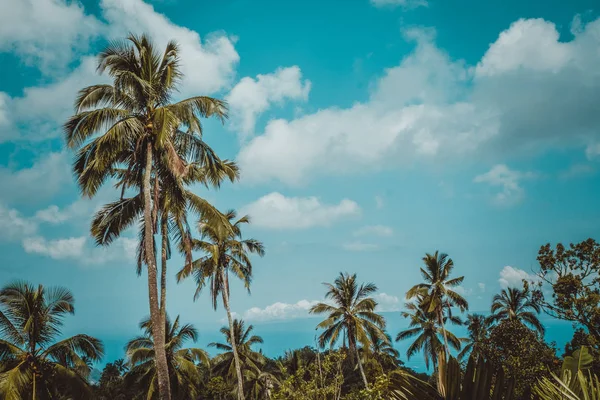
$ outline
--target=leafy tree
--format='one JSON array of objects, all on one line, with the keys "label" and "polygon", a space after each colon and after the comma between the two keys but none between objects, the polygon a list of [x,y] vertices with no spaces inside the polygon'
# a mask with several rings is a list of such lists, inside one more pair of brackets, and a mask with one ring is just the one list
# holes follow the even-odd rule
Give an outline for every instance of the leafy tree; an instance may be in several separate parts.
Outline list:
[{"label": "leafy tree", "polygon": [[463,359],[468,356],[478,359],[482,352],[481,348],[485,340],[488,336],[492,321],[484,316],[477,314],[472,314],[467,316],[466,324],[468,328],[469,335],[463,348],[458,355],[458,359]]},{"label": "leafy tree", "polygon": [[387,333],[385,335],[385,340],[378,336],[377,336],[372,340],[370,352],[375,360],[381,367],[383,371],[389,371],[399,367],[401,363],[399,359],[399,352],[393,347],[391,336]]},{"label": "leafy tree", "polygon": [[135,393],[133,388],[124,384],[123,374],[128,370],[123,359],[119,359],[112,363],[107,363],[102,372],[96,391],[96,396],[93,398],[100,400],[128,400],[134,398]]},{"label": "leafy tree", "polygon": [[[75,114],[64,125],[67,146],[78,151],[73,168],[83,195],[89,197],[95,196],[101,186],[110,178],[116,179],[121,192],[120,200],[110,204],[96,217],[92,232],[99,244],[108,245],[137,220],[142,225],[138,258],[147,265],[150,315],[153,322],[160,400],[171,399],[165,344],[165,324],[166,272],[164,267],[161,295],[163,299],[162,310],[159,300],[156,255],[154,245],[154,235],[158,230],[160,194],[164,190],[163,199],[168,199],[170,213],[177,209],[174,225],[178,228],[180,237],[187,238],[186,232],[182,232],[185,207],[203,206],[203,210],[214,217],[217,213],[203,201],[190,201],[190,192],[182,185],[192,183],[201,168],[213,169],[221,163],[212,150],[203,142],[200,117],[216,116],[222,120],[227,116],[225,102],[208,97],[199,96],[172,103],[173,94],[181,77],[177,43],[170,41],[162,55],[157,51],[149,38],[144,35],[140,37],[131,35],[126,42],[112,42],[99,56],[98,69],[101,73],[107,71],[112,80],[112,84],[93,85],[81,90],[75,104]],[[124,198],[128,188],[137,190],[137,194],[129,198]],[[165,217],[160,220],[164,229]]]},{"label": "leafy tree", "polygon": [[[197,348],[183,348],[184,343],[189,340],[196,342],[198,335],[197,330],[190,324],[181,325],[178,316],[172,324],[167,315],[166,322],[166,349],[168,370],[170,378],[171,392],[176,399],[187,400],[193,400],[197,398],[199,393],[198,383],[203,379],[196,364],[200,363],[206,365],[210,363],[208,354],[204,350]],[[126,346],[127,357],[131,369],[127,375],[127,380],[134,383],[141,391],[146,392],[139,398],[151,399],[156,398],[157,390],[157,374],[155,360],[154,340],[151,319],[145,319],[140,324],[140,328],[144,331],[143,335],[128,342]]]},{"label": "leafy tree", "polygon": [[[591,238],[576,244],[571,244],[567,247],[560,243],[553,249],[549,243],[541,247],[538,254],[539,269],[537,274],[541,279],[540,286],[534,291],[535,297],[545,312],[556,318],[569,321],[582,326],[600,343],[600,244]],[[552,288],[552,298],[546,298],[541,290],[544,283]]]},{"label": "leafy tree", "polygon": [[25,398],[36,400],[58,398],[62,396],[70,396],[75,399],[87,399],[92,394],[86,380],[91,371],[84,358],[94,361],[100,360],[103,355],[103,346],[99,340],[82,333],[56,342],[66,314],[74,314],[74,299],[71,292],[61,287],[46,288],[42,285],[36,286],[22,282],[17,282],[6,286],[0,290],[0,365],[0,398],[8,400],[19,400]]},{"label": "leafy tree", "polygon": [[357,285],[356,274],[352,275],[341,273],[333,285],[328,283],[323,284],[328,288],[325,298],[332,300],[335,305],[324,303],[318,303],[310,309],[310,314],[328,314],[328,318],[316,326],[325,330],[319,337],[319,346],[324,347],[328,344],[332,347],[343,333],[347,338],[352,359],[356,356],[357,364],[363,380],[364,386],[368,388],[368,382],[364,373],[358,350],[359,343],[367,350],[375,337],[383,340],[387,340],[384,330],[386,325],[385,320],[381,315],[375,312],[377,303],[370,295],[377,291],[377,287],[371,283]]},{"label": "leafy tree", "polygon": [[555,350],[542,341],[537,333],[530,329],[518,320],[514,319],[503,320],[497,325],[493,327],[488,338],[482,347],[482,352],[486,359],[503,368],[506,378],[515,380],[515,391],[517,398],[524,399],[530,398],[529,391],[539,378],[549,375],[549,371],[559,367],[559,362],[555,355]]},{"label": "leafy tree", "polygon": [[526,288],[522,289],[514,288],[503,289],[500,294],[495,295],[492,302],[490,321],[495,322],[508,320],[511,321],[518,321],[533,328],[542,335],[546,331],[536,315],[540,312],[540,308],[538,304],[532,300],[530,291]]},{"label": "leafy tree", "polygon": [[564,357],[571,356],[580,349],[585,346],[593,359],[591,367],[591,371],[595,374],[600,376],[600,345],[595,337],[587,332],[582,328],[578,328],[573,334],[573,336],[570,342],[566,343]]},{"label": "leafy tree", "polygon": [[410,338],[417,337],[408,348],[406,354],[408,359],[421,351],[424,357],[426,368],[428,369],[431,362],[436,369],[438,363],[439,353],[443,353],[444,348],[440,336],[445,337],[449,344],[456,350],[460,350],[461,346],[461,341],[453,334],[445,329],[445,325],[440,325],[437,312],[429,312],[429,301],[420,295],[415,302],[405,304],[406,311],[401,312],[402,317],[409,319],[409,328],[400,332],[396,337],[396,341],[405,340]]},{"label": "leafy tree", "polygon": [[460,285],[464,281],[464,276],[453,278],[449,278],[454,267],[453,260],[443,253],[439,254],[437,250],[434,254],[426,254],[423,260],[425,267],[420,269],[424,282],[413,286],[407,293],[407,299],[416,298],[420,296],[427,305],[427,313],[434,313],[440,326],[444,341],[444,346],[445,356],[449,355],[449,343],[446,330],[444,324],[446,318],[445,314],[448,313],[448,318],[452,319],[451,307],[458,307],[461,312],[468,310],[468,303],[462,296],[452,289]]},{"label": "leafy tree", "polygon": [[229,336],[234,338],[231,343],[238,385],[238,398],[243,400],[243,378],[240,358],[238,354],[236,334],[230,308],[229,273],[233,274],[244,282],[245,286],[249,292],[252,275],[252,264],[248,254],[253,253],[260,256],[264,256],[264,245],[256,239],[242,239],[241,226],[250,223],[249,217],[245,216],[235,221],[236,215],[235,211],[231,210],[224,214],[231,225],[227,226],[220,224],[212,224],[201,221],[199,225],[200,239],[192,239],[191,244],[192,249],[204,252],[206,255],[185,266],[177,275],[177,279],[181,280],[193,274],[198,286],[194,298],[195,300],[205,286],[210,285],[210,292],[213,307],[216,311],[219,296],[221,296],[227,314],[229,325]]},{"label": "leafy tree", "polygon": [[[233,333],[228,327],[223,327],[219,330],[225,337],[225,343],[210,343],[209,346],[213,347],[223,352],[213,359],[213,370],[217,375],[226,377],[229,379],[237,379],[237,365],[239,365],[241,372],[248,371],[253,372],[261,370],[260,366],[265,363],[265,358],[261,353],[257,352],[252,349],[252,345],[263,343],[263,339],[260,336],[252,335],[253,327],[251,324],[246,328],[243,320],[232,320]],[[239,398],[239,386],[235,388]],[[239,364],[236,365],[236,353]],[[237,353],[234,352],[234,345]]]}]

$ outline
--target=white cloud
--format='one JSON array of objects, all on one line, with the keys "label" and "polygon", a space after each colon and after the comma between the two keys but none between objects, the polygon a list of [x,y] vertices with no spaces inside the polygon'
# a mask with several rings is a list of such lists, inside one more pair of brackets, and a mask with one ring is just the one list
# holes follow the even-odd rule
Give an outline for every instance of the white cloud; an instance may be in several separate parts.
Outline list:
[{"label": "white cloud", "polygon": [[307,317],[310,308],[320,302],[315,300],[310,301],[308,300],[301,300],[294,304],[279,302],[266,306],[265,308],[253,307],[247,310],[243,315],[244,320],[253,321],[262,321],[279,320],[299,318]]},{"label": "white cloud", "polygon": [[50,153],[37,160],[32,166],[25,168],[16,170],[11,168],[0,167],[0,181],[5,189],[0,195],[0,199],[8,203],[19,202],[26,202],[30,203],[42,201],[64,190],[64,185],[71,183],[72,179],[68,157],[66,153],[62,152],[60,153]]},{"label": "white cloud", "polygon": [[500,277],[498,281],[502,288],[515,287],[519,288],[522,287],[522,281],[525,280],[532,282],[538,282],[540,278],[534,275],[530,274],[523,270],[509,266],[505,266],[500,273]]},{"label": "white cloud", "polygon": [[392,228],[388,226],[380,225],[373,225],[369,226],[365,226],[354,231],[353,234],[355,236],[374,236],[387,237],[392,236],[394,232]]},{"label": "white cloud", "polygon": [[482,282],[478,283],[478,286],[480,290],[482,293],[485,292],[486,287],[485,283],[480,283]]},{"label": "white cloud", "polygon": [[42,237],[37,236],[23,239],[22,243],[24,250],[28,253],[35,253],[45,255],[55,259],[79,258],[83,257],[86,240],[86,237],[72,237],[64,239],[48,240]]},{"label": "white cloud", "polygon": [[473,289],[464,287],[459,285],[459,286],[454,287],[452,290],[453,290],[457,293],[463,296],[469,296],[473,293]]},{"label": "white cloud", "polygon": [[524,195],[524,191],[520,184],[523,179],[529,179],[534,177],[535,175],[529,172],[521,172],[513,170],[503,164],[494,165],[491,170],[474,178],[474,183],[486,183],[492,186],[501,188],[501,191],[495,194],[493,198],[493,202],[498,205],[512,205],[520,201]]},{"label": "white cloud", "polygon": [[375,251],[380,249],[379,245],[370,243],[366,243],[358,241],[353,241],[355,242],[344,243],[342,246],[345,250],[358,252],[371,251]]},{"label": "white cloud", "polygon": [[401,306],[400,299],[397,297],[383,292],[375,295],[372,297],[378,302],[377,310],[380,312],[386,312],[399,311]]},{"label": "white cloud", "polygon": [[393,7],[400,6],[406,8],[414,8],[422,6],[428,7],[428,0],[370,0],[371,4],[377,7],[388,7],[386,6]]},{"label": "white cloud", "polygon": [[[301,185],[315,176],[348,174],[422,163],[474,162],[509,156],[527,156],[554,148],[583,148],[594,141],[600,120],[596,105],[600,102],[600,75],[596,72],[600,60],[600,18],[576,30],[574,39],[568,42],[559,41],[556,28],[552,23],[538,19],[518,21],[501,34],[474,67],[453,59],[435,46],[432,31],[411,30],[404,33],[407,38],[416,42],[415,50],[401,61],[397,67],[388,69],[374,85],[369,100],[346,108],[330,107],[289,120],[279,119],[269,121],[261,134],[255,137],[241,149],[237,157],[244,177],[249,182],[279,181],[292,185]],[[364,140],[364,132],[369,132],[369,140]],[[534,44],[540,51],[530,50]]]},{"label": "white cloud", "polygon": [[323,203],[316,197],[287,197],[277,192],[273,192],[264,196],[242,208],[242,214],[249,214],[252,219],[253,225],[264,228],[275,229],[304,229],[319,226],[329,226],[340,220],[361,214],[360,207],[354,201],[346,199],[341,200],[339,204],[328,205]]},{"label": "white cloud", "polygon": [[17,210],[8,208],[0,203],[0,226],[2,227],[0,230],[0,239],[11,241],[18,240],[25,236],[34,234],[37,230],[37,225],[32,221],[22,216]]},{"label": "white cloud", "polygon": [[306,80],[302,81],[302,73],[298,66],[279,68],[272,73],[264,75],[257,75],[256,79],[249,77],[242,78],[233,88],[226,99],[229,105],[233,129],[239,129],[244,136],[253,133],[257,118],[274,104],[281,104],[286,100],[307,100],[311,85],[310,81]]},{"label": "white cloud", "polygon": [[383,198],[380,196],[375,196],[375,200],[376,208],[378,209],[382,209],[385,205]]},{"label": "white cloud", "polygon": [[214,93],[226,87],[230,84],[235,72],[235,68],[239,60],[239,56],[234,46],[236,39],[223,33],[215,33],[207,35],[203,41],[197,32],[173,23],[162,14],[156,12],[153,6],[140,0],[102,0],[101,5],[103,16],[108,22],[109,38],[121,38],[132,32],[137,34],[146,33],[150,34],[160,48],[164,47],[167,40],[175,40],[180,44],[182,69],[185,79],[181,87],[182,94],[206,95]]},{"label": "white cloud", "polygon": [[84,9],[78,1],[54,0],[0,0],[0,52],[14,52],[30,64],[34,64],[47,73],[55,73],[55,69],[67,66],[77,52],[87,50],[90,40],[100,34],[102,30],[102,24],[94,17],[86,14]]}]

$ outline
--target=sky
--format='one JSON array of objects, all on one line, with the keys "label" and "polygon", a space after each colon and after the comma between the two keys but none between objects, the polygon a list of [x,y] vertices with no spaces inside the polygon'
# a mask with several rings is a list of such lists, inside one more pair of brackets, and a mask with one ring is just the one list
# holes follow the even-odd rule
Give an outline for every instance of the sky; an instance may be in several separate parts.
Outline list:
[{"label": "sky", "polygon": [[[72,1],[61,0],[0,0],[0,252],[0,286],[16,280],[69,288],[76,298],[76,314],[65,321],[65,334],[84,332],[106,340],[108,359],[121,358],[124,342],[138,333],[137,323],[148,314],[146,279],[135,274],[136,233],[128,232],[109,248],[96,248],[88,230],[94,211],[120,195],[108,185],[93,199],[81,199],[70,169],[73,156],[64,144],[61,126],[73,112],[72,105],[78,89],[109,79],[96,73],[96,54],[111,40],[148,32],[161,47],[174,38],[180,45],[184,78],[176,98],[206,94],[227,100],[231,116],[226,123],[205,121],[205,139],[221,157],[237,161],[241,169],[240,181],[217,190],[193,189],[222,210],[234,209],[253,218],[244,235],[264,241],[266,257],[254,259],[254,278],[249,295],[238,282],[232,283],[232,310],[272,341],[264,346],[270,355],[311,343],[317,319],[307,317],[308,307],[324,298],[324,283],[347,271],[378,286],[379,310],[390,316],[390,332],[394,337],[404,322],[398,319],[406,290],[420,281],[419,267],[424,253],[445,252],[454,260],[456,276],[466,276],[459,291],[466,296],[472,311],[486,312],[494,294],[531,276],[540,245],[578,242],[600,233],[599,185],[600,137],[600,10],[596,1],[436,0],[264,1],[130,0]],[[183,261],[175,256],[171,261],[168,285],[168,311],[199,328],[201,346],[216,338],[225,316],[222,310],[213,311],[206,293],[193,302],[194,282],[175,283],[175,275]],[[569,340],[563,335],[550,333],[552,339]]]}]

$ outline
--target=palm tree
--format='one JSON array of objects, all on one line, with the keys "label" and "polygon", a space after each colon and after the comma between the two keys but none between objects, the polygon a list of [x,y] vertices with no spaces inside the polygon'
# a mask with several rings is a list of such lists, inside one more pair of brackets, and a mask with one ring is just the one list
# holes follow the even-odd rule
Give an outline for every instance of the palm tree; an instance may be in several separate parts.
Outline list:
[{"label": "palm tree", "polygon": [[458,307],[461,312],[468,310],[468,303],[462,296],[455,291],[451,289],[461,284],[464,280],[464,276],[450,279],[450,275],[454,267],[453,260],[443,253],[439,254],[437,250],[434,254],[427,253],[423,260],[425,267],[420,269],[424,282],[413,286],[407,293],[407,300],[420,296],[427,300],[427,312],[433,312],[437,319],[437,321],[440,325],[444,340],[444,350],[445,356],[449,356],[449,346],[447,332],[444,326],[444,313],[448,312],[448,318],[453,319],[451,312],[451,307]]},{"label": "palm tree", "polygon": [[[108,226],[93,227],[92,232],[100,245],[108,245],[137,220],[141,222],[139,257],[147,265],[150,315],[154,332],[159,393],[160,400],[170,400],[168,373],[165,348],[165,309],[159,302],[154,235],[158,231],[159,197],[162,189],[178,195],[178,220],[175,224],[180,227],[184,204],[197,208],[198,204],[191,204],[187,198],[190,192],[183,187],[183,183],[189,184],[193,180],[195,167],[214,168],[221,163],[212,150],[203,142],[200,117],[216,116],[222,120],[226,117],[226,106],[223,101],[203,96],[194,97],[174,103],[171,100],[181,76],[179,67],[178,44],[169,41],[163,54],[157,51],[149,38],[130,35],[127,41],[111,43],[99,56],[98,69],[100,73],[107,71],[114,83],[89,86],[80,91],[75,103],[75,114],[64,125],[67,146],[78,151],[73,168],[83,195],[92,198],[107,179],[116,179],[121,191],[120,200],[108,205],[112,219]],[[124,198],[128,189],[137,190],[135,196]],[[161,284],[161,296],[166,285]]]},{"label": "palm tree", "polygon": [[439,337],[440,334],[447,339],[450,345],[458,351],[461,345],[460,340],[450,332],[446,331],[444,326],[438,323],[438,317],[435,312],[429,312],[429,301],[420,295],[415,302],[405,304],[406,311],[402,311],[401,316],[410,319],[409,328],[399,333],[396,337],[396,341],[405,340],[416,336],[416,338],[407,350],[406,354],[408,359],[419,352],[423,352],[426,367],[428,370],[431,361],[436,368],[438,362],[438,356],[441,352],[443,345]]},{"label": "palm tree", "polygon": [[[250,325],[246,328],[243,320],[233,319],[231,327],[221,327],[220,332],[225,336],[225,343],[218,343],[214,342],[209,344],[210,347],[214,347],[223,352],[213,359],[214,365],[214,372],[220,376],[226,376],[231,379],[239,377],[238,368],[240,372],[245,371],[261,371],[260,366],[264,364],[265,360],[264,356],[259,352],[253,351],[252,345],[263,343],[263,339],[259,336],[251,334],[254,326]],[[240,394],[238,385],[237,387],[238,398]]]},{"label": "palm tree", "polygon": [[204,287],[210,284],[210,293],[213,307],[216,311],[219,296],[221,296],[227,314],[229,326],[229,334],[233,339],[231,343],[237,377],[238,391],[238,398],[243,400],[243,381],[241,364],[237,346],[236,332],[230,309],[229,272],[230,272],[244,282],[245,287],[249,291],[252,274],[252,264],[249,257],[249,253],[253,253],[262,257],[264,253],[264,246],[260,241],[253,239],[242,239],[241,226],[250,222],[249,216],[245,216],[235,221],[236,215],[235,211],[231,210],[224,215],[231,225],[212,224],[201,220],[199,224],[200,239],[191,239],[191,246],[192,250],[199,250],[207,254],[188,264],[176,275],[179,281],[193,274],[196,281],[197,287],[194,300],[198,297]]},{"label": "palm tree", "polygon": [[17,282],[6,286],[0,290],[0,364],[5,364],[0,373],[0,398],[8,400],[57,398],[62,395],[70,395],[70,398],[82,399],[91,397],[87,381],[91,369],[84,360],[99,361],[103,355],[103,346],[99,340],[82,333],[56,342],[65,314],[74,314],[74,299],[71,292],[61,287],[46,288],[41,285],[37,286],[22,282]]},{"label": "palm tree", "polygon": [[387,333],[385,333],[385,339],[378,337],[373,338],[371,345],[371,351],[375,359],[383,369],[385,367],[391,368],[395,368],[399,366],[399,352],[393,347],[392,342],[391,336]]},{"label": "palm tree", "polygon": [[491,320],[483,315],[475,314],[471,314],[467,316],[467,320],[465,324],[468,328],[469,335],[465,345],[458,355],[458,359],[463,359],[467,356],[470,355],[476,359],[482,355],[482,347],[483,341],[487,338],[491,324]]},{"label": "palm tree", "polygon": [[502,289],[500,294],[495,295],[492,302],[490,321],[497,322],[506,320],[513,321],[517,321],[531,327],[542,335],[546,331],[536,315],[540,313],[540,308],[538,304],[531,299],[529,291],[525,289],[521,290],[517,288]]},{"label": "palm tree", "polygon": [[319,337],[319,345],[324,348],[328,342],[331,347],[336,343],[342,333],[348,338],[349,347],[352,357],[356,356],[358,365],[365,387],[368,388],[368,382],[365,375],[358,351],[358,343],[368,350],[374,338],[387,339],[384,331],[386,324],[384,318],[374,311],[378,303],[370,295],[377,291],[377,287],[371,283],[358,285],[355,274],[340,273],[334,284],[324,283],[328,290],[324,298],[333,300],[334,305],[323,303],[318,303],[310,309],[310,314],[329,314],[327,319],[318,324],[317,328],[326,329]]},{"label": "palm tree", "polygon": [[[178,316],[172,324],[167,315],[166,322],[166,342],[165,346],[171,387],[171,392],[175,398],[193,400],[199,396],[197,384],[202,379],[197,363],[209,366],[209,356],[204,350],[197,348],[183,348],[184,343],[189,340],[196,342],[198,335],[197,330],[190,324],[181,325]],[[142,396],[147,399],[155,398],[156,388],[156,368],[154,360],[155,355],[152,325],[151,319],[145,319],[140,324],[140,328],[144,331],[143,335],[128,342],[126,349],[128,363],[131,367],[128,378],[147,390],[147,395]]]}]

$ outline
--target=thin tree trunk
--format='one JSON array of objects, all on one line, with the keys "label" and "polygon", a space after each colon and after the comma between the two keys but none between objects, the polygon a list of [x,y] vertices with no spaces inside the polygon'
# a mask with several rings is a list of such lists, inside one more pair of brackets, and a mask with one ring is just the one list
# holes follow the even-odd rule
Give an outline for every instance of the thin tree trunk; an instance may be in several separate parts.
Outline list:
[{"label": "thin tree trunk", "polygon": [[349,334],[348,337],[350,347],[351,355],[353,350],[357,358],[357,365],[358,365],[361,376],[366,389],[369,387],[367,379],[363,369],[362,363],[360,359],[360,355],[358,349],[354,336]]},{"label": "thin tree trunk", "polygon": [[32,400],[36,400],[36,374],[34,371],[33,376],[33,381],[32,396]]},{"label": "thin tree trunk", "polygon": [[157,372],[159,395],[159,400],[171,400],[170,386],[166,356],[165,345],[165,325],[162,321],[159,305],[157,281],[157,267],[154,249],[152,215],[151,187],[152,153],[152,144],[148,142],[146,152],[146,161],[143,184],[144,208],[144,241],[145,259],[148,271],[148,282],[150,314],[152,325],[152,332],[154,340],[155,362]]},{"label": "thin tree trunk", "polygon": [[167,268],[167,247],[168,243],[167,220],[166,216],[163,216],[161,220],[161,255],[161,272],[160,291],[161,289],[160,298],[160,310],[162,323],[166,326],[166,290]]},{"label": "thin tree trunk", "polygon": [[238,387],[238,400],[244,400],[243,385],[243,379],[241,369],[241,365],[237,348],[235,334],[233,325],[233,321],[231,315],[229,301],[229,291],[228,278],[225,272],[221,269],[221,278],[224,283],[224,286],[222,291],[224,304],[227,314],[229,324],[231,345],[235,363]]},{"label": "thin tree trunk", "polygon": [[443,321],[443,309],[438,310],[438,317],[442,330],[444,341],[444,351],[440,353],[442,356],[440,361],[438,364],[438,389],[441,394],[445,396],[446,392],[445,383],[444,385],[445,380],[444,378],[447,361],[450,355],[449,351],[449,347],[447,338],[447,334],[445,329],[445,325]]}]

